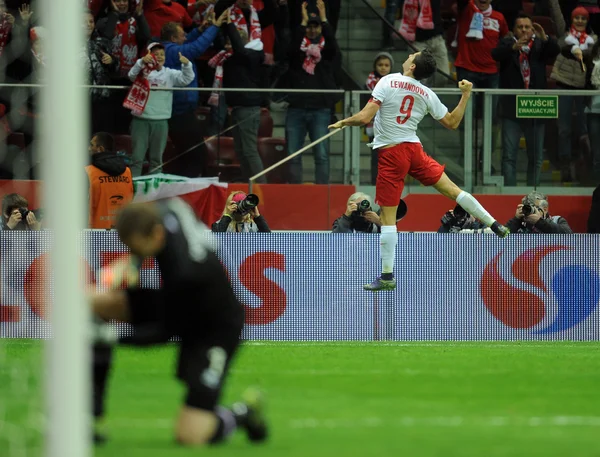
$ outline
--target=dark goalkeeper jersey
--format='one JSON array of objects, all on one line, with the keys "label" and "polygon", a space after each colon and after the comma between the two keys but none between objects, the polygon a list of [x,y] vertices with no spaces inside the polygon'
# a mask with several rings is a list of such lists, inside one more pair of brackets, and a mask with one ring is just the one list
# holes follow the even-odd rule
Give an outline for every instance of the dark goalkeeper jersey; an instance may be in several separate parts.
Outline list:
[{"label": "dark goalkeeper jersey", "polygon": [[197,220],[191,208],[180,199],[172,199],[158,203],[166,233],[166,243],[164,248],[156,257],[162,280],[161,296],[164,302],[167,324],[174,332],[183,336],[190,333],[232,325],[239,326],[243,320],[243,308],[235,296],[226,273],[212,249],[209,229]]}]

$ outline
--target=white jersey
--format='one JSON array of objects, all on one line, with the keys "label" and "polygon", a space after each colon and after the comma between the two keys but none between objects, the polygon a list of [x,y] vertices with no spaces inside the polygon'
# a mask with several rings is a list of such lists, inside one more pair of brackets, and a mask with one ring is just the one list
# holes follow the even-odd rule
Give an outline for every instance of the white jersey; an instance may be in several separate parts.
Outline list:
[{"label": "white jersey", "polygon": [[443,104],[432,90],[413,78],[405,76],[399,73],[394,73],[381,78],[372,93],[372,102],[379,104],[380,108],[375,117],[374,124],[374,139],[370,146],[375,149],[385,146],[407,142],[420,143],[417,133],[418,125],[428,112],[435,119],[440,121],[448,112],[448,108]]}]

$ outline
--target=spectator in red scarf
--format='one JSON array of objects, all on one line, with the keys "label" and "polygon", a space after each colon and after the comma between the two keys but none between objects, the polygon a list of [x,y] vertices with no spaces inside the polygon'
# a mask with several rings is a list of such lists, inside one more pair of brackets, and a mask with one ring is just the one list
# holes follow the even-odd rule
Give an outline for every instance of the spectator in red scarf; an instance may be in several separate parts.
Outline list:
[{"label": "spectator in red scarf", "polygon": [[457,33],[458,52],[454,63],[456,68],[458,81],[465,79],[472,82],[474,88],[499,88],[499,77],[497,65],[492,56],[492,52],[497,46],[501,39],[507,35],[509,31],[504,15],[492,9],[491,0],[457,0],[459,13]]},{"label": "spectator in red scarf", "polygon": [[151,36],[158,39],[161,35],[161,30],[164,25],[170,22],[181,23],[184,29],[188,29],[193,26],[193,22],[187,11],[181,4],[168,0],[146,0],[146,4],[144,9],[145,13],[144,14],[150,28]]},{"label": "spectator in red scarf", "polygon": [[[557,88],[564,90],[580,90],[585,88],[586,82],[586,73],[584,69],[584,62],[590,54],[593,46],[597,39],[596,35],[587,33],[589,14],[584,7],[576,7],[572,13],[572,21],[568,31],[558,42],[562,52],[557,58],[550,77],[556,81]],[[571,168],[572,152],[572,142],[573,110],[576,114],[577,139],[587,135],[585,109],[585,97],[562,95],[559,98],[558,117],[558,153],[562,182],[572,182]],[[560,25],[564,31],[565,26],[564,22]]]},{"label": "spectator in red scarf", "polygon": [[[533,22],[530,16],[520,13],[515,20],[514,37],[505,37],[499,44],[497,48],[492,51],[492,56],[500,64],[500,87],[504,89],[546,89],[546,65],[553,60],[561,51],[555,38],[547,36],[543,28],[538,24]],[[517,171],[516,166],[521,132],[525,135],[528,156],[527,179],[527,186],[539,186],[541,166],[543,161],[543,151],[545,128],[543,121],[532,119],[516,119],[515,95],[500,96],[500,103],[502,119],[502,143],[503,147],[502,168],[505,186],[517,186]]]},{"label": "spectator in red scarf", "polygon": [[[150,39],[150,30],[147,22],[143,14],[143,0],[131,2],[135,7],[134,12],[130,13],[130,0],[110,0],[110,9],[107,16],[99,20],[95,26],[100,36],[111,41],[111,53],[119,63],[119,70],[115,78],[110,83],[114,85],[127,86],[131,84],[127,75],[140,55],[140,50],[143,50]],[[130,111],[123,108],[122,104],[125,93],[120,90],[113,90],[110,97],[113,108],[113,115],[115,119],[115,133],[123,134],[127,133],[131,119]]]},{"label": "spectator in red scarf", "polygon": [[[389,24],[395,26],[396,19],[398,15],[398,11],[403,7],[404,0],[386,0],[385,4],[385,8],[384,17]],[[387,24],[383,23],[382,26],[382,44],[381,46],[383,49],[394,50],[393,39],[392,33],[390,28]]]},{"label": "spectator in red scarf", "polygon": [[413,47],[419,51],[429,49],[434,56],[436,62],[437,70],[435,74],[429,78],[420,82],[431,87],[445,87],[451,79],[448,74],[449,70],[449,62],[442,20],[442,0],[407,0],[404,2],[402,23],[399,32]]},{"label": "spectator in red scarf", "polygon": [[133,119],[131,124],[132,154],[131,172],[134,177],[141,175],[144,157],[148,151],[150,166],[150,173],[160,173],[162,169],[162,156],[167,142],[169,126],[168,121],[171,117],[173,92],[169,90],[159,91],[143,91],[143,84],[148,88],[162,88],[185,87],[193,80],[194,76],[193,66],[189,60],[180,53],[179,55],[181,70],[176,70],[164,67],[165,59],[165,47],[160,43],[153,43],[148,46],[148,53],[134,65],[130,71],[129,76],[132,81],[142,85],[142,91],[137,93],[147,93],[145,97],[136,99],[132,91],[128,96],[128,101],[132,102]]},{"label": "spectator in red scarf", "polygon": [[[319,0],[317,4],[318,8],[318,15],[313,13],[309,14],[306,1],[303,5],[303,21],[298,29],[291,45],[291,58],[290,67],[282,85],[295,89],[311,89],[316,91],[312,94],[302,93],[290,93],[287,100],[289,104],[286,119],[286,138],[289,155],[303,147],[307,132],[312,142],[329,133],[328,126],[331,119],[332,109],[338,99],[337,94],[321,94],[318,90],[339,88],[335,76],[336,63],[341,53],[332,30],[327,21],[325,5],[323,1]],[[325,140],[316,145],[313,149],[315,164],[315,180],[317,184],[329,184],[329,142]],[[298,156],[290,161],[291,183],[303,183],[302,157]]]},{"label": "spectator in red scarf", "polygon": [[[227,17],[226,35],[231,40],[232,54],[222,62],[223,72],[223,88],[245,88],[249,90],[242,92],[225,92],[226,103],[231,109],[232,122],[237,126],[233,129],[234,146],[236,154],[240,162],[243,178],[246,180],[263,170],[263,164],[258,152],[258,133],[260,121],[260,114],[261,94],[252,90],[263,87],[262,74],[262,64],[264,60],[264,54],[260,41],[247,35],[246,28],[241,25],[239,21],[235,22],[236,16],[233,11]],[[261,183],[266,183],[266,177],[263,176],[255,181]]]}]

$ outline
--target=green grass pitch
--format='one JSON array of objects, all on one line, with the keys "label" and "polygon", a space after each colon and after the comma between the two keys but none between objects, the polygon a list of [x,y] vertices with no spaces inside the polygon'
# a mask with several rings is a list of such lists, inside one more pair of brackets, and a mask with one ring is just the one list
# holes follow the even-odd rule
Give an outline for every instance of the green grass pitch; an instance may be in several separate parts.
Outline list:
[{"label": "green grass pitch", "polygon": [[[258,447],[247,442],[243,433],[239,432],[226,444],[205,450],[179,448],[173,443],[172,424],[185,391],[173,378],[176,352],[174,346],[146,350],[118,349],[109,392],[107,425],[112,441],[95,451],[95,457],[190,457],[199,455],[265,457],[278,456],[301,457],[329,456],[492,457],[497,456],[600,457],[600,354],[597,343],[545,342],[523,343],[458,343],[454,342],[410,343],[294,343],[258,342],[247,344],[237,356],[225,390],[224,403],[229,405],[249,385],[261,386],[268,394],[271,441]],[[12,457],[9,444],[15,449],[20,445],[6,442],[6,431],[30,429],[35,417],[31,394],[26,402],[15,389],[40,390],[40,344],[35,342],[2,340],[3,367],[29,367],[28,385],[19,387],[19,375],[0,367],[0,388],[9,427],[0,423],[0,455]],[[27,446],[36,447],[36,434],[25,431]]]}]

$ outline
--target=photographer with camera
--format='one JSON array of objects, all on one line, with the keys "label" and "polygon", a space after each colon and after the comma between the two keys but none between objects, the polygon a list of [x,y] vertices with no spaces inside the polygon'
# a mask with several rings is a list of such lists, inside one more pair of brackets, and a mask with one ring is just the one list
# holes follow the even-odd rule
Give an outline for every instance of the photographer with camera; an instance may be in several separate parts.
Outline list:
[{"label": "photographer with camera", "polygon": [[447,211],[441,219],[442,224],[436,233],[457,233],[466,230],[476,230],[483,231],[486,227],[484,224],[477,220],[463,209],[460,205],[457,204],[454,209]]},{"label": "photographer with camera", "polygon": [[515,217],[510,220],[506,225],[512,233],[547,233],[572,234],[573,232],[564,218],[560,216],[550,216],[547,196],[539,192],[534,191],[523,197],[522,203],[517,206]]},{"label": "photographer with camera", "polygon": [[260,215],[258,208],[259,198],[254,194],[247,194],[238,190],[228,195],[222,217],[218,221],[212,224],[212,231],[216,233],[221,232],[238,232],[255,233],[260,232],[267,233],[271,232],[264,217]]},{"label": "photographer with camera", "polygon": [[381,222],[378,214],[372,210],[371,203],[371,199],[367,194],[360,192],[356,192],[349,197],[347,204],[347,208],[345,213],[333,223],[332,233],[354,233],[358,232],[369,233],[380,233]]},{"label": "photographer with camera", "polygon": [[[41,230],[41,222],[38,221],[35,212],[28,209],[28,201],[23,197],[15,193],[4,196],[2,200],[2,230],[30,230],[37,231]],[[38,211],[38,218],[39,216],[39,209]]]}]

